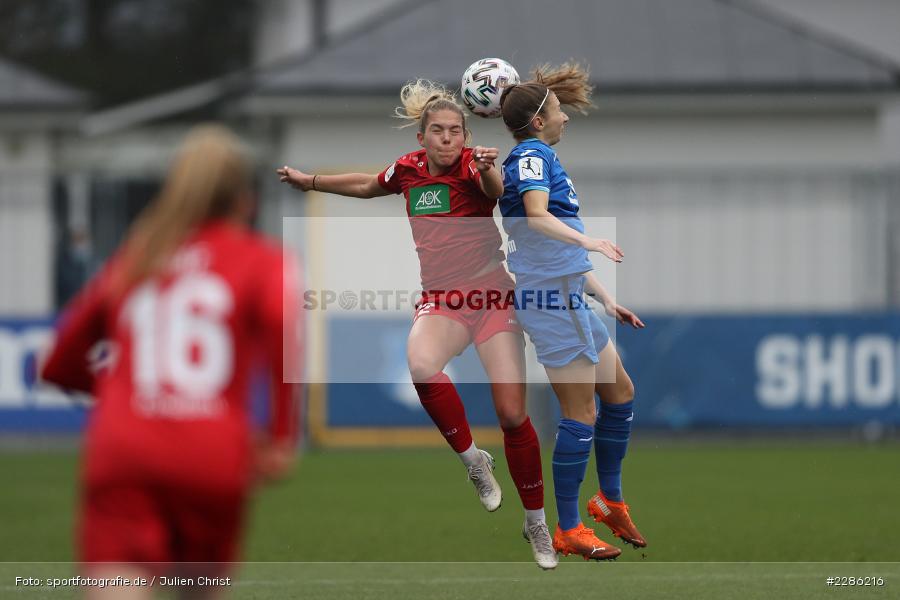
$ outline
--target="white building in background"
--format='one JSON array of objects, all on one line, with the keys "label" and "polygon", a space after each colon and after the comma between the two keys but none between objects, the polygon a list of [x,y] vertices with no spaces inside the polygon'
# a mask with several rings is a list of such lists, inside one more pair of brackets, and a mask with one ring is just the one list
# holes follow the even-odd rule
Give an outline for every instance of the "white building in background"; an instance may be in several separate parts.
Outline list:
[{"label": "white building in background", "polygon": [[34,72],[0,58],[0,316],[45,316],[55,311],[53,271],[54,255],[58,233],[55,226],[53,199],[60,163],[61,138],[75,131],[86,108],[87,97],[83,93],[48,79]]},{"label": "white building in background", "polygon": [[[523,74],[534,64],[578,59],[590,64],[598,108],[587,117],[576,116],[558,150],[577,187],[584,216],[615,216],[626,261],[618,270],[617,290],[622,301],[643,311],[681,312],[877,310],[900,305],[898,222],[900,154],[900,68],[891,56],[813,27],[764,3],[747,0],[558,0],[535,32],[533,16],[546,12],[546,3],[457,1],[451,10],[438,1],[287,0],[260,3],[256,68],[90,116],[83,121],[85,136],[57,140],[55,150],[64,172],[86,175],[93,205],[68,201],[92,226],[96,248],[108,249],[132,212],[120,199],[130,193],[146,198],[180,136],[196,119],[226,119],[250,141],[261,165],[265,228],[280,232],[281,216],[310,214],[300,195],[279,185],[271,169],[286,162],[311,171],[378,170],[417,146],[410,130],[397,131],[390,116],[401,85],[410,78],[427,77],[453,85],[468,64],[487,55],[508,58]],[[324,215],[404,216],[401,199],[357,201],[330,198],[317,208]],[[508,150],[513,143],[500,122],[471,120],[477,142]],[[410,252],[408,236],[370,241],[366,253],[392,256]],[[311,248],[326,271],[340,253]],[[396,273],[384,288],[408,286],[410,273]],[[5,311],[27,311],[27,305],[11,303]],[[892,14],[872,0],[864,6]]]}]

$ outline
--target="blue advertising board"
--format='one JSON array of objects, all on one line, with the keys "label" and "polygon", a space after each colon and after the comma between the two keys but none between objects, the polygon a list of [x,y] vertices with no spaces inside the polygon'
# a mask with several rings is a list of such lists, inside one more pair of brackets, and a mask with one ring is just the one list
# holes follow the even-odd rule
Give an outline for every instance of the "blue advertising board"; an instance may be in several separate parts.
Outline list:
[{"label": "blue advertising board", "polygon": [[48,345],[53,335],[53,324],[51,319],[0,319],[0,433],[77,433],[82,429],[86,420],[87,411],[82,400],[36,381],[36,355]]},{"label": "blue advertising board", "polygon": [[[819,427],[860,425],[872,422],[900,425],[900,314],[833,314],[825,315],[726,315],[643,316],[647,329],[617,328],[617,345],[636,388],[636,422],[645,427],[674,429],[721,427]],[[330,364],[370,365],[372,381],[387,381],[386,374],[396,373],[395,383],[329,384],[327,427],[429,426],[405,371],[405,343],[409,322],[344,318],[330,322]],[[459,386],[472,426],[497,427],[488,386],[474,383]],[[451,364],[462,373],[477,368],[477,358],[471,348]]]},{"label": "blue advertising board", "polygon": [[[636,422],[642,427],[677,429],[720,427],[817,427],[862,425],[873,422],[900,426],[900,313],[883,314],[771,315],[641,315],[648,327],[642,331],[618,327],[617,345],[636,388]],[[371,374],[352,381],[330,372],[331,383],[319,386],[316,424],[329,432],[428,432],[429,440],[436,435],[417,398],[406,371],[405,348],[409,319],[366,319],[347,317],[328,321],[328,368],[353,366]],[[77,432],[85,425],[86,409],[61,391],[35,383],[35,354],[53,336],[50,319],[0,319],[0,432]],[[472,427],[498,431],[487,383],[461,383],[461,392]],[[450,373],[465,374],[481,368],[472,347],[450,365]],[[471,375],[457,378],[472,381]],[[384,441],[384,436],[367,437]]]},{"label": "blue advertising board", "polygon": [[650,316],[645,319],[646,329],[637,331],[619,327],[618,340],[626,368],[636,385],[636,418],[645,425],[675,428],[702,426],[847,426],[873,422],[900,424],[900,314],[832,314],[828,315],[739,316]]}]

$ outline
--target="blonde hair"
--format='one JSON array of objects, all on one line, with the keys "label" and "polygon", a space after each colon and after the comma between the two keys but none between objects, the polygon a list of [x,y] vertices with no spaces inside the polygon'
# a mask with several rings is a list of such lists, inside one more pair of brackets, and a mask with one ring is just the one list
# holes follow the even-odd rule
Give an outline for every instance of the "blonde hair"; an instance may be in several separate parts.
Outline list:
[{"label": "blonde hair", "polygon": [[460,115],[466,135],[466,140],[468,144],[469,136],[464,109],[456,100],[455,95],[440,84],[426,79],[417,79],[404,85],[400,93],[401,106],[395,108],[394,116],[404,121],[398,128],[410,127],[418,124],[420,132],[424,133],[427,125],[429,114],[442,110],[449,110]]},{"label": "blonde hair", "polygon": [[169,172],[163,189],[153,202],[145,208],[131,228],[122,249],[119,276],[114,290],[121,294],[133,285],[161,269],[183,241],[199,226],[210,220],[234,215],[240,198],[250,190],[250,168],[239,140],[231,131],[221,125],[202,125],[191,130],[183,143]]},{"label": "blonde hair", "polygon": [[540,65],[533,70],[533,81],[550,89],[557,97],[562,105],[570,106],[586,115],[587,109],[594,106],[591,97],[594,88],[589,82],[589,68],[574,62],[568,62],[554,68],[547,64]]},{"label": "blonde hair", "polygon": [[567,62],[555,68],[547,64],[540,65],[534,69],[530,80],[505,89],[501,97],[501,106],[504,123],[516,138],[531,136],[531,121],[543,112],[547,95],[550,91],[556,95],[561,105],[571,106],[583,114],[594,105],[591,99],[593,87],[589,82],[589,68],[574,62]]}]

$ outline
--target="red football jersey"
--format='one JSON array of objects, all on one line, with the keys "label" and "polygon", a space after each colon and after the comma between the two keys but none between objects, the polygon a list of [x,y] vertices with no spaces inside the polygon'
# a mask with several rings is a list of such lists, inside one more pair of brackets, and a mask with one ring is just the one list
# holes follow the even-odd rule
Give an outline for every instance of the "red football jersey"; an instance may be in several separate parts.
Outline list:
[{"label": "red football jersey", "polygon": [[[203,227],[179,248],[164,270],[115,298],[110,288],[118,266],[116,258],[75,298],[61,318],[55,345],[41,372],[44,379],[68,388],[92,392],[97,400],[87,425],[84,474],[87,483],[132,481],[242,488],[248,484],[251,467],[251,420],[248,402],[251,373],[261,360],[271,373],[272,406],[270,432],[273,437],[295,439],[299,423],[299,401],[294,383],[299,372],[284,372],[301,364],[299,306],[295,266],[281,249],[245,229],[226,222],[213,222]],[[94,378],[89,368],[87,354],[98,340],[111,340],[114,353],[109,369]]]},{"label": "red football jersey", "polygon": [[493,210],[497,201],[484,195],[479,184],[481,175],[475,166],[471,148],[463,148],[459,162],[444,175],[434,176],[428,172],[425,149],[401,157],[378,175],[378,181],[383,189],[402,195],[406,198],[406,207],[420,263],[421,282],[424,290],[446,290],[464,288],[473,277],[493,259],[503,261],[502,240],[493,217]]}]

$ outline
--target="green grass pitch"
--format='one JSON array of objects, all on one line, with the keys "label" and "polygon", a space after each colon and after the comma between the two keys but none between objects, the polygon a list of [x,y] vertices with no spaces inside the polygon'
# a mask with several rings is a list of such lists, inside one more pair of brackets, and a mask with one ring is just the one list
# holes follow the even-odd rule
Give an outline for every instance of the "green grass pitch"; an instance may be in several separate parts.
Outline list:
[{"label": "green grass pitch", "polygon": [[[900,598],[900,449],[894,444],[867,446],[844,443],[741,442],[693,444],[649,441],[633,444],[625,464],[624,488],[635,520],[650,543],[643,552],[626,547],[616,563],[586,563],[576,557],[564,558],[556,572],[543,573],[531,563],[530,550],[521,537],[522,510],[505,467],[502,449],[493,449],[505,498],[499,511],[491,515],[482,510],[459,462],[449,450],[307,452],[291,480],[260,492],[252,506],[243,566],[230,593],[233,598],[405,599],[410,598],[562,598],[566,597],[655,598],[826,598],[848,593],[869,598]],[[74,453],[13,452],[0,455],[0,563],[0,598],[78,597],[70,590],[25,589],[14,585],[15,577],[37,572],[61,575],[74,572],[72,565],[22,564],[72,561],[72,529],[77,457]],[[883,577],[884,586],[841,591],[825,585],[825,577]],[[589,465],[583,501],[596,490],[596,473]],[[556,523],[551,486],[546,493],[551,528]],[[545,482],[550,482],[549,456],[545,456]],[[613,540],[602,526],[596,526],[602,538]]]}]

